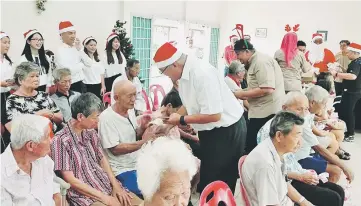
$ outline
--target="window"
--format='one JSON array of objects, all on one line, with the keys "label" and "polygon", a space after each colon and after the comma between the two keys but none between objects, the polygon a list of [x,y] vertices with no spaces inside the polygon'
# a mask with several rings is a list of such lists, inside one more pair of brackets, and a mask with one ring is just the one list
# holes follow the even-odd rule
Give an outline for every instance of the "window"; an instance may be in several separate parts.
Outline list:
[{"label": "window", "polygon": [[149,73],[151,62],[151,36],[152,20],[147,18],[137,17],[133,16],[132,25],[132,42],[134,49],[134,58],[138,60],[139,60],[141,66],[139,75],[141,80],[145,80],[144,81],[143,85],[145,90],[148,92],[149,86]]},{"label": "window", "polygon": [[211,35],[210,46],[210,50],[209,63],[215,67],[216,68],[218,68],[218,60],[219,42],[219,28],[211,28]]}]

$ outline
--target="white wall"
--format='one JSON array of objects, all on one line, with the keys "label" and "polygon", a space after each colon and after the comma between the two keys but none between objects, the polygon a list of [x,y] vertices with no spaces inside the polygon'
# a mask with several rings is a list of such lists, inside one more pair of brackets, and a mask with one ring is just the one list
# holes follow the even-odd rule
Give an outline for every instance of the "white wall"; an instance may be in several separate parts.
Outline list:
[{"label": "white wall", "polygon": [[[284,28],[286,24],[294,25],[300,23],[300,30],[298,33],[299,39],[303,40],[308,44],[311,40],[312,34],[319,30],[328,30],[328,40],[327,45],[334,53],[339,50],[338,44],[340,40],[345,39],[361,43],[361,27],[359,27],[361,1],[348,2],[334,1],[313,2],[305,1],[299,2],[295,1],[289,2],[278,2],[274,1],[270,2],[225,2],[224,9],[222,12],[223,18],[221,24],[222,49],[230,43],[228,37],[232,34],[232,30],[237,22],[244,25],[245,34],[250,34],[252,38],[252,42],[257,50],[273,55],[276,50],[280,48],[282,39],[285,33]],[[258,38],[254,36],[255,28],[268,28],[268,34],[267,38]]]},{"label": "white wall", "polygon": [[105,46],[106,39],[111,32],[116,21],[117,20],[123,20],[123,12],[124,2],[118,1],[49,1],[45,3],[46,12],[45,11],[39,15],[34,1],[5,1],[1,0],[1,30],[7,33],[11,39],[11,47],[9,53],[13,61],[17,61],[20,56],[24,46],[25,42],[23,37],[23,33],[30,29],[37,29],[42,33],[45,40],[44,44],[46,49],[55,50],[61,42],[58,31],[58,26],[60,21],[69,20],[77,27],[77,35],[82,42],[87,36],[92,36],[96,38],[98,42],[98,51],[102,56]]}]

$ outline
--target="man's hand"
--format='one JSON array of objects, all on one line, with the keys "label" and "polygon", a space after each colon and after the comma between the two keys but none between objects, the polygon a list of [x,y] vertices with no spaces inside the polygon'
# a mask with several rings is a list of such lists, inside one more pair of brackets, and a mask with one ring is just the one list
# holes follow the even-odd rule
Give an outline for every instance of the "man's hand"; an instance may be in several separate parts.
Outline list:
[{"label": "man's hand", "polygon": [[174,113],[170,115],[169,119],[165,120],[164,122],[167,124],[175,125],[179,125],[180,123],[180,117],[182,116],[177,113]]},{"label": "man's hand", "polygon": [[308,172],[301,175],[301,181],[307,184],[311,185],[315,185],[319,184],[319,180],[317,176],[316,176],[310,172]]},{"label": "man's hand", "polygon": [[101,201],[104,204],[108,206],[122,206],[116,197],[112,196],[104,195],[104,196]]},{"label": "man's hand", "polygon": [[354,174],[349,168],[345,166],[346,167],[341,168],[346,176],[346,178],[349,182],[350,184],[354,179]]},{"label": "man's hand", "polygon": [[81,50],[81,43],[79,39],[80,38],[76,38],[74,44],[75,48],[79,51]]},{"label": "man's hand", "polygon": [[331,70],[330,72],[334,78],[335,76],[336,78],[337,71],[333,70]]},{"label": "man's hand", "polygon": [[129,192],[125,190],[126,189],[120,187],[120,185],[116,184],[118,185],[113,186],[112,196],[116,198],[120,204],[120,205],[125,206],[131,206],[131,200],[132,198]]},{"label": "man's hand", "polygon": [[140,119],[140,123],[139,127],[142,129],[146,129],[148,127],[149,123],[152,119],[151,115],[145,114],[146,115],[142,115]]}]

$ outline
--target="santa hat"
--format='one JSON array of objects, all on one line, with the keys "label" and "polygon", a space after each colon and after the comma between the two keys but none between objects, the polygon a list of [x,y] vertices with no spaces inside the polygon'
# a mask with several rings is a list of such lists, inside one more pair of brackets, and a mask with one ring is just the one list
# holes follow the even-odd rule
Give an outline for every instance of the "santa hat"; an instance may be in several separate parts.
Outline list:
[{"label": "santa hat", "polygon": [[75,31],[75,27],[73,25],[70,21],[63,21],[59,23],[59,32],[60,34],[70,31]]},{"label": "santa hat", "polygon": [[24,35],[24,39],[26,40],[32,35],[36,33],[41,33],[35,29],[30,29],[32,30],[29,30],[22,35]]},{"label": "santa hat", "polygon": [[171,44],[167,42],[168,43],[163,44],[156,52],[153,59],[156,64],[158,68],[162,68],[170,65],[176,61],[184,54]]},{"label": "santa hat", "polygon": [[319,33],[314,33],[312,36],[312,41],[315,41],[317,39],[323,39],[323,35]]},{"label": "santa hat", "polygon": [[0,39],[4,38],[5,37],[10,37],[4,32],[0,31]]},{"label": "santa hat", "polygon": [[88,43],[91,39],[92,40],[96,41],[94,37],[90,36],[90,37],[85,38],[82,44],[84,45],[82,46],[85,46],[87,42]]},{"label": "santa hat", "polygon": [[118,37],[118,35],[117,34],[113,32],[113,33],[110,34],[107,39],[107,44],[113,39],[116,37]]},{"label": "santa hat", "polygon": [[231,35],[229,38],[229,39],[231,42],[233,38],[238,38],[237,35]]},{"label": "santa hat", "polygon": [[348,50],[351,51],[356,52],[361,54],[361,45],[356,43],[352,43],[348,46]]}]

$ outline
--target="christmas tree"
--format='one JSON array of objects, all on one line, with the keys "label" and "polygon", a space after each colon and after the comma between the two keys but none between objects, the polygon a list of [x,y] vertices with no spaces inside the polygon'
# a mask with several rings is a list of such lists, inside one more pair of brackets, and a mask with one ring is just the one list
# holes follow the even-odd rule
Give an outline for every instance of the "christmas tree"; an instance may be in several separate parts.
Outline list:
[{"label": "christmas tree", "polygon": [[121,51],[124,55],[127,60],[128,60],[134,55],[133,50],[133,46],[131,43],[130,39],[126,37],[126,30],[124,27],[124,25],[128,22],[122,22],[119,20],[117,20],[115,25],[114,26],[113,32],[117,33],[118,36],[120,40],[120,49]]}]

